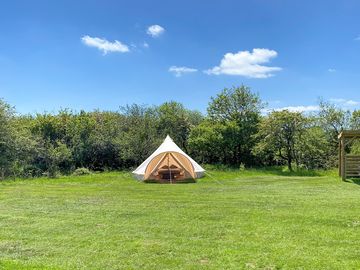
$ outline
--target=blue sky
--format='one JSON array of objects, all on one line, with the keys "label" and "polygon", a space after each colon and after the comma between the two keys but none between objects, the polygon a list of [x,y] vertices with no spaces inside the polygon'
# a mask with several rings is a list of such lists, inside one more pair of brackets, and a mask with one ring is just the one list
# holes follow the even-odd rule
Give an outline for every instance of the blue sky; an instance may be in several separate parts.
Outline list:
[{"label": "blue sky", "polygon": [[17,1],[0,1],[0,96],[13,105],[22,113],[53,112],[61,108],[117,110],[119,106],[132,103],[155,105],[170,100],[182,102],[186,107],[205,112],[210,97],[216,95],[222,88],[245,84],[261,95],[271,108],[295,107],[307,111],[315,109],[319,97],[332,101],[343,107],[353,109],[360,107],[360,1],[354,1],[179,1]]}]

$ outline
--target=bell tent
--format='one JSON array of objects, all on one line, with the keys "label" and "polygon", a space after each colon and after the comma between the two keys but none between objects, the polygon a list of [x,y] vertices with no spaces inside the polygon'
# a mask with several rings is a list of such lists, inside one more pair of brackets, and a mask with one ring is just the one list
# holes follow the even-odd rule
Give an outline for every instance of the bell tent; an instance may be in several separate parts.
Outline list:
[{"label": "bell tent", "polygon": [[161,182],[176,182],[177,180],[194,179],[202,177],[205,171],[202,167],[177,146],[168,135],[164,141],[155,152],[146,159],[137,169],[133,171],[134,176],[139,180],[145,181],[148,180],[155,180]]}]

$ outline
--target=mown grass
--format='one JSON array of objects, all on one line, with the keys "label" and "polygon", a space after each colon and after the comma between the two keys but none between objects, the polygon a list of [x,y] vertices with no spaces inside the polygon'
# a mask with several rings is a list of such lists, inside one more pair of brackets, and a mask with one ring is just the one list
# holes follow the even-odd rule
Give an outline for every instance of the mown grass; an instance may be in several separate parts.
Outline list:
[{"label": "mown grass", "polygon": [[360,269],[360,186],[354,182],[341,182],[335,173],[318,172],[314,175],[300,176],[276,170],[209,170],[208,175],[194,184],[165,185],[140,183],[132,179],[131,174],[124,172],[98,174],[87,176],[27,180],[5,181],[0,183],[0,269]]}]

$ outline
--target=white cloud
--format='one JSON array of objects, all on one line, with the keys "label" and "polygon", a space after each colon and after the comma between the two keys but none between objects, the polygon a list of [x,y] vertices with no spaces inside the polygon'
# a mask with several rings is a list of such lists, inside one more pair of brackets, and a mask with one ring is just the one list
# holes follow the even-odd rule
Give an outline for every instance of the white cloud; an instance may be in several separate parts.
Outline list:
[{"label": "white cloud", "polygon": [[123,53],[128,52],[130,51],[128,46],[124,44],[117,40],[116,39],[113,43],[103,38],[93,37],[86,35],[81,38],[82,42],[86,45],[92,47],[94,47],[102,51],[104,55],[108,53],[109,52],[119,52]]},{"label": "white cloud", "polygon": [[152,25],[150,26],[149,26],[147,30],[147,34],[155,38],[156,37],[158,37],[165,32],[165,30],[162,26],[158,25]]},{"label": "white cloud", "polygon": [[274,108],[266,109],[262,110],[262,113],[266,114],[271,112],[274,111],[280,111],[287,110],[291,112],[314,112],[319,110],[319,106],[314,105],[310,105],[308,106],[290,106],[278,108]]},{"label": "white cloud", "polygon": [[183,67],[171,66],[168,71],[172,73],[177,77],[181,77],[184,74],[188,73],[192,73],[197,72],[197,69],[187,67]]},{"label": "white cloud", "polygon": [[277,111],[287,110],[293,112],[310,112],[317,111],[319,110],[319,106],[315,105],[311,105],[307,106],[289,106],[281,108],[274,109]]},{"label": "white cloud", "polygon": [[144,42],[143,45],[144,48],[149,48],[149,44],[146,42]]},{"label": "white cloud", "polygon": [[[317,105],[300,106],[302,105],[298,106],[289,106],[274,108],[268,108],[264,109],[261,111],[263,114],[267,114],[272,112],[275,111],[280,111],[287,110],[291,112],[302,112],[306,113],[315,112],[320,110],[320,107]],[[353,100],[349,100],[341,98],[332,98],[328,100],[340,106],[341,107],[349,107],[353,106],[360,105],[360,102],[358,102]]]},{"label": "white cloud", "polygon": [[252,52],[248,51],[240,51],[237,53],[226,53],[221,61],[219,66],[216,66],[211,69],[204,71],[206,74],[210,74],[219,75],[221,74],[242,76],[250,78],[267,78],[273,76],[275,72],[283,69],[279,67],[274,67],[262,65],[261,64],[267,63],[273,58],[277,57],[277,52],[273,50],[257,48],[253,48]]},{"label": "white cloud", "polygon": [[349,100],[341,98],[331,98],[330,101],[342,106],[355,106],[360,104],[360,102],[352,100]]},{"label": "white cloud", "polygon": [[360,102],[355,101],[351,100],[348,100],[346,103],[346,104],[351,106],[355,106],[360,104]]},{"label": "white cloud", "polygon": [[335,70],[337,69],[330,68],[329,67],[328,72],[332,73],[337,71]]},{"label": "white cloud", "polygon": [[[267,108],[262,110],[262,114],[266,114],[270,113],[274,111],[280,111],[287,110],[291,112],[302,112],[306,113],[315,112],[320,110],[320,106],[316,105],[300,106],[302,105],[298,106],[291,106]],[[339,98],[330,98],[329,101],[334,103],[340,107],[347,108],[354,106],[360,105],[360,102],[349,99]]]}]

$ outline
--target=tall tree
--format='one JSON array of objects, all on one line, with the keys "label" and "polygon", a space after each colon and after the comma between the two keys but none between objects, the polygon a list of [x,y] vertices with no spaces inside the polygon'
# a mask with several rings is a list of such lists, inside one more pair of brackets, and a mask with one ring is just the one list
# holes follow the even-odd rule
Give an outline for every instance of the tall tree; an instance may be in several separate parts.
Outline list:
[{"label": "tall tree", "polygon": [[15,158],[15,141],[13,123],[15,115],[15,111],[11,106],[0,99],[0,178],[4,178],[6,174],[10,172],[12,164]]},{"label": "tall tree", "polygon": [[345,129],[350,129],[350,123],[351,115],[350,111],[346,111],[342,109],[331,103],[321,100],[320,99],[319,106],[319,110],[318,117],[320,124],[327,134],[329,142],[330,141],[335,149],[337,149],[338,141],[338,135]]},{"label": "tall tree", "polygon": [[121,148],[121,156],[127,167],[131,166],[138,165],[148,157],[156,148],[160,144],[162,140],[158,135],[157,126],[158,128],[158,118],[155,108],[142,106],[141,105],[133,104],[121,108],[121,112],[124,117],[123,136],[119,138],[118,142]]},{"label": "tall tree", "polygon": [[311,121],[302,135],[298,139],[296,146],[298,164],[308,169],[327,169],[332,167],[338,157],[335,155],[333,155],[333,150],[331,144],[328,140],[326,134],[324,130],[309,119],[307,120]]},{"label": "tall tree", "polygon": [[224,137],[225,133],[226,125],[219,122],[217,123],[207,120],[205,120],[200,124],[192,129],[189,138],[189,146],[190,152],[193,157],[200,162],[212,164],[224,162],[227,155],[228,155],[227,150],[228,146]]},{"label": "tall tree", "polygon": [[297,148],[299,140],[304,135],[307,119],[301,113],[295,112],[291,112],[287,110],[281,111],[274,111],[264,118],[260,125],[259,132],[257,135],[259,141],[254,149],[255,154],[273,153],[277,160],[286,162],[289,170],[292,171],[292,163],[294,162],[299,163],[298,148]]},{"label": "tall tree", "polygon": [[191,128],[200,122],[202,117],[200,113],[195,111],[191,111],[185,108],[182,104],[177,102],[172,101],[170,102],[166,102],[159,106],[156,110],[158,114],[158,132],[161,137],[165,137],[166,135],[170,135],[175,142],[183,149],[187,150],[187,143]]},{"label": "tall tree", "polygon": [[253,135],[257,133],[259,123],[261,116],[260,114],[263,104],[259,96],[251,91],[249,87],[243,85],[239,87],[226,88],[219,94],[215,97],[212,97],[208,107],[208,114],[211,121],[221,123],[227,127],[222,131],[226,133],[223,136],[226,141],[226,150],[227,155],[225,158],[226,162],[234,165],[242,163],[250,166],[253,162],[253,156],[251,151],[255,143]]},{"label": "tall tree", "polygon": [[[357,110],[353,111],[351,116],[350,125],[351,129],[356,130],[360,130],[360,110]],[[358,139],[354,141],[350,144],[351,148],[350,150],[352,154],[360,155],[360,140]]]},{"label": "tall tree", "polygon": [[352,112],[350,123],[351,129],[358,130],[360,130],[360,110],[356,110]]}]

